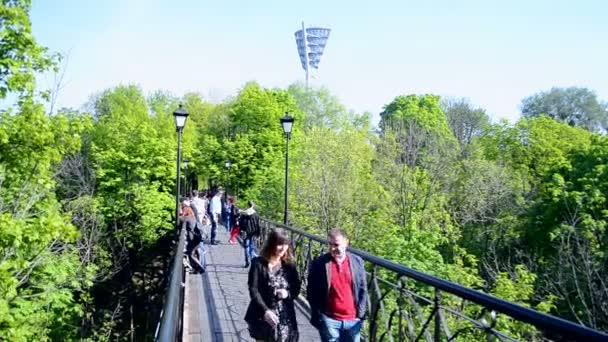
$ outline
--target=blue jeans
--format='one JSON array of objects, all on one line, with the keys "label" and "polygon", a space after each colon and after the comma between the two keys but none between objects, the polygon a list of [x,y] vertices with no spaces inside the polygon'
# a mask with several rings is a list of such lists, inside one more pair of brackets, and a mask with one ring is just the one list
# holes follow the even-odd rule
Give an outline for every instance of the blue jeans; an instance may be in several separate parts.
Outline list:
[{"label": "blue jeans", "polygon": [[[207,252],[206,247],[202,241],[198,245],[188,252],[189,259],[191,267],[198,272],[204,272],[206,269],[206,254]],[[200,264],[194,257],[195,252],[200,262]]]},{"label": "blue jeans", "polygon": [[257,252],[255,246],[255,244],[252,237],[249,237],[244,240],[243,239],[242,245],[244,249],[245,261],[246,265],[249,265],[252,259],[257,256]]},{"label": "blue jeans", "polygon": [[230,220],[230,216],[228,215],[225,220],[225,223],[226,229],[229,233],[230,232],[232,227],[231,226]]},{"label": "blue jeans", "polygon": [[321,326],[319,330],[322,342],[360,342],[360,333],[362,322],[360,319],[350,320],[336,320],[326,316],[327,315],[321,315]]}]

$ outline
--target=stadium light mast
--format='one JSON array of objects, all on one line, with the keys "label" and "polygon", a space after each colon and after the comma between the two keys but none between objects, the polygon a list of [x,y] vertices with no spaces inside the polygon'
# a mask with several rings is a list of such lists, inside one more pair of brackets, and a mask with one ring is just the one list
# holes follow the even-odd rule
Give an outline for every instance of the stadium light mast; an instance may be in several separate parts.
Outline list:
[{"label": "stadium light mast", "polygon": [[317,69],[331,30],[327,28],[313,27],[306,28],[303,21],[302,24],[302,29],[295,32],[295,37],[299,56],[300,56],[301,63],[306,75],[306,86],[308,89],[310,67]]}]

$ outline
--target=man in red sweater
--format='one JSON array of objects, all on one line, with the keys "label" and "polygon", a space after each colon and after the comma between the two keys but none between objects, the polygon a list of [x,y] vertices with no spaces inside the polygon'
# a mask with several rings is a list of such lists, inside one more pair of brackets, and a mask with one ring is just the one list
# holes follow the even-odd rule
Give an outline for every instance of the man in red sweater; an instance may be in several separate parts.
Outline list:
[{"label": "man in red sweater", "polygon": [[346,251],[348,244],[348,239],[344,231],[340,229],[335,229],[328,232],[329,252],[315,259],[311,264],[308,275],[307,298],[311,308],[311,322],[319,331],[322,342],[342,342],[359,342],[361,325],[366,313],[366,295],[367,289],[366,276],[363,261],[360,257]]}]

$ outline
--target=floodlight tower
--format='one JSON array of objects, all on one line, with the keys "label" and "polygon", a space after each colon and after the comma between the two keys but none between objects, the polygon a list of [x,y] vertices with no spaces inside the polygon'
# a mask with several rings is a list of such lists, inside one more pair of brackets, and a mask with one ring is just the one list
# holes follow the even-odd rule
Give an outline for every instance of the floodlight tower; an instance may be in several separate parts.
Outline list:
[{"label": "floodlight tower", "polygon": [[306,28],[303,21],[302,23],[302,29],[295,32],[295,37],[298,51],[303,69],[305,70],[306,78],[306,86],[308,89],[309,71],[310,66],[317,69],[331,30],[327,28],[313,27]]}]

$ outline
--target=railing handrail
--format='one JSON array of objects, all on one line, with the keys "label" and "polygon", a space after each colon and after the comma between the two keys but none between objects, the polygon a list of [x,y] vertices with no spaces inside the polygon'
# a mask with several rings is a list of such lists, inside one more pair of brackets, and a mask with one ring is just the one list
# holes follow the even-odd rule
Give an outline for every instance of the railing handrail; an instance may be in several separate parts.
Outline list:
[{"label": "railing handrail", "polygon": [[[608,334],[578,324],[555,316],[543,313],[493,296],[422,272],[417,271],[407,267],[371,254],[364,251],[348,247],[349,251],[367,261],[396,273],[457,296],[509,316],[519,321],[533,325],[543,331],[552,334],[558,334],[586,341],[608,341]],[[328,240],[289,226],[264,218],[262,219],[276,226],[301,235],[317,242],[327,244]]]},{"label": "railing handrail", "polygon": [[175,335],[179,333],[179,326],[182,319],[181,315],[181,311],[183,291],[182,283],[184,271],[183,262],[186,228],[185,230],[186,220],[183,220],[180,227],[178,242],[175,250],[173,262],[171,267],[169,285],[164,301],[159,324],[155,336],[155,341],[164,342],[171,342],[182,339]]}]

